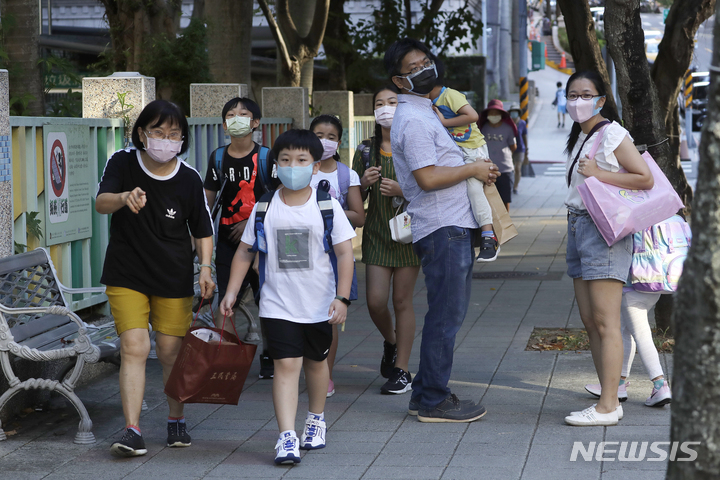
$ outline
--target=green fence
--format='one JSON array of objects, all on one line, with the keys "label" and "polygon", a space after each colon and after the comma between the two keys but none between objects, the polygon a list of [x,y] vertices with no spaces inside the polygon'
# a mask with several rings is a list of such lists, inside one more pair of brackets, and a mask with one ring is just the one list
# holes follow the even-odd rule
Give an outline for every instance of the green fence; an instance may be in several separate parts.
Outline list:
[{"label": "green fence", "polygon": [[[27,233],[28,213],[37,212],[36,217],[44,226],[47,217],[46,212],[45,172],[44,127],[61,126],[85,126],[89,128],[88,157],[90,176],[93,183],[90,187],[92,214],[92,234],[90,238],[62,243],[48,247],[51,256],[61,282],[65,285],[78,288],[98,286],[108,239],[108,216],[97,214],[94,210],[94,196],[99,179],[109,155],[123,146],[123,122],[119,119],[96,119],[25,117],[10,117],[12,136],[12,176],[14,229],[13,236],[16,244],[24,245],[31,249],[41,246],[46,248],[48,239],[44,236],[39,239]],[[73,295],[73,309],[77,310],[107,301],[106,295]]]},{"label": "green fence", "polygon": [[[12,133],[12,182],[13,194],[14,242],[29,249],[47,246],[62,284],[77,288],[101,286],[99,282],[109,238],[109,216],[96,213],[94,208],[97,186],[108,158],[117,150],[124,147],[124,128],[122,119],[90,119],[43,117],[9,117]],[[92,215],[91,237],[49,246],[44,234],[40,239],[28,234],[29,213],[37,212],[36,217],[41,223],[42,229],[47,227],[46,154],[44,147],[44,127],[66,128],[74,126],[89,127],[88,156],[90,185],[89,192]],[[191,142],[186,161],[204,175],[210,153],[216,148],[229,142],[219,118],[187,118],[190,128]],[[271,147],[278,135],[291,128],[293,120],[289,118],[266,118],[261,120],[258,138],[264,145]],[[72,308],[77,310],[106,302],[106,295],[73,295]]]}]

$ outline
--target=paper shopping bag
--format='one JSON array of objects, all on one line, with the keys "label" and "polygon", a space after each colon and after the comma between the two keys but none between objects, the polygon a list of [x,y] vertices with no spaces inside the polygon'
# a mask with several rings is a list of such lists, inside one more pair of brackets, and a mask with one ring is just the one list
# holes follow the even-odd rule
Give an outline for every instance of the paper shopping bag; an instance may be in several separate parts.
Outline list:
[{"label": "paper shopping bag", "polygon": [[518,233],[494,183],[492,186],[484,185],[484,193],[490,205],[492,212],[493,229],[500,245],[504,244],[513,238],[518,235]]},{"label": "paper shopping bag", "polygon": [[[181,403],[237,404],[255,354],[257,346],[241,342],[236,335],[218,328],[198,327],[190,328],[185,336],[171,373],[165,386],[165,394]],[[192,333],[200,329],[209,330],[215,334],[209,336],[197,336]]]}]

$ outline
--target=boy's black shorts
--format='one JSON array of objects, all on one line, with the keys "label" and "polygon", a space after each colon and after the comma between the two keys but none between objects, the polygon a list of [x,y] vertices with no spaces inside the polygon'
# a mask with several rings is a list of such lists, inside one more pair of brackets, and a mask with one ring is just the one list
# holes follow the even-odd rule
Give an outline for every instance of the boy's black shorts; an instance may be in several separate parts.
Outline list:
[{"label": "boy's black shorts", "polygon": [[303,357],[316,361],[322,361],[326,359],[332,342],[332,326],[327,321],[309,324],[292,322],[288,320],[261,318],[268,343],[267,348],[272,359],[292,358]]}]

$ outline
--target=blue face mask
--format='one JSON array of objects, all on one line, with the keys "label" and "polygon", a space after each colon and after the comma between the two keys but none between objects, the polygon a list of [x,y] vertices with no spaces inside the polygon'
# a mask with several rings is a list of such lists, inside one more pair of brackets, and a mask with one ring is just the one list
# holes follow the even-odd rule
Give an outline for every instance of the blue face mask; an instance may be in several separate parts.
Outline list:
[{"label": "blue face mask", "polygon": [[310,185],[313,173],[313,167],[314,163],[306,166],[282,167],[277,167],[277,174],[280,181],[282,182],[283,186],[291,190],[300,190]]}]

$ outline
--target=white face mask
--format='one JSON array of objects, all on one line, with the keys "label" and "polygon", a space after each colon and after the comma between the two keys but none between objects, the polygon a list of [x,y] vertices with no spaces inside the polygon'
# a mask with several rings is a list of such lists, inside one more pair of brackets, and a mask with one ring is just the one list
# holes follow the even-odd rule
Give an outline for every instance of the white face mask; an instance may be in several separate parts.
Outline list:
[{"label": "white face mask", "polygon": [[496,124],[501,122],[502,118],[502,116],[500,115],[488,115],[487,118],[492,124]]},{"label": "white face mask", "polygon": [[390,128],[392,123],[393,118],[397,107],[394,105],[384,105],[374,110],[375,119],[378,124],[386,128]]}]

